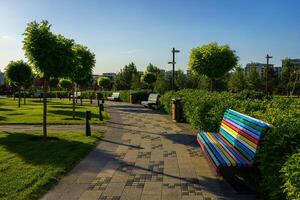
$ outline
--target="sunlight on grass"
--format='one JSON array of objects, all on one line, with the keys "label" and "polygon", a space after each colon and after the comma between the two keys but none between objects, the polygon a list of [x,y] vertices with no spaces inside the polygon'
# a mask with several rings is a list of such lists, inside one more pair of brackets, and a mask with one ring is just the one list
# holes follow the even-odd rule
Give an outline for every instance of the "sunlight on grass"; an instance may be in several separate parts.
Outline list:
[{"label": "sunlight on grass", "polygon": [[[85,123],[85,111],[90,110],[92,114],[90,123],[104,123],[100,121],[98,117],[99,109],[96,104],[91,104],[88,102],[84,102],[82,106],[76,104],[75,117],[75,121],[72,117],[72,101],[66,100],[48,100],[48,104],[47,121],[48,124],[81,124]],[[42,113],[43,107],[42,102],[38,99],[28,99],[26,105],[21,105],[21,109],[17,107],[17,99],[14,100],[11,98],[7,99],[0,99],[0,124],[42,124]],[[108,112],[103,112],[104,119],[108,119]]]},{"label": "sunlight on grass", "polygon": [[0,132],[0,189],[0,199],[37,199],[47,192],[50,187],[52,186],[90,151],[95,147],[97,140],[104,134],[100,132],[93,132],[91,137],[86,137],[83,131],[49,131],[49,137],[56,138],[48,141],[41,140],[42,133],[35,131],[28,132]]}]

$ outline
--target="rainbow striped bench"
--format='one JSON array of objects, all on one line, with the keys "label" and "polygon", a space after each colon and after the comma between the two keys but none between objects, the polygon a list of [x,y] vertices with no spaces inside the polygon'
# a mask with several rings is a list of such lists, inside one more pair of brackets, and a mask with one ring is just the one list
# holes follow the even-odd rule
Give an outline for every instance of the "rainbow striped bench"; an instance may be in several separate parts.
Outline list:
[{"label": "rainbow striped bench", "polygon": [[265,132],[269,129],[271,125],[251,117],[235,111],[230,109],[227,109],[222,119],[220,128],[219,133],[216,133],[200,131],[197,135],[197,139],[202,149],[218,175],[221,175],[220,169],[223,167],[252,167],[257,149]]}]

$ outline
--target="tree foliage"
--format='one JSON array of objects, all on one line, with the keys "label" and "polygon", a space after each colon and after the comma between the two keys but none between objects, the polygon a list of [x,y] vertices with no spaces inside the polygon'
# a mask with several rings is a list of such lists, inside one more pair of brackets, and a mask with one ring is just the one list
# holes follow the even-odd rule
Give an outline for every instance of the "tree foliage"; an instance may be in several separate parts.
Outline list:
[{"label": "tree foliage", "polygon": [[234,50],[230,49],[229,45],[220,45],[216,43],[211,43],[202,46],[202,47],[193,48],[190,55],[189,64],[190,69],[198,74],[203,74],[210,78],[211,82],[211,90],[212,88],[213,80],[217,79],[223,76],[237,64],[238,58],[236,55]]},{"label": "tree foliage", "polygon": [[151,89],[153,86],[153,85],[157,79],[157,77],[155,73],[151,72],[145,72],[141,77],[141,82],[142,82],[146,83]]},{"label": "tree foliage", "polygon": [[244,74],[244,72],[243,68],[239,67],[236,67],[234,71],[231,75],[228,82],[228,87],[230,91],[235,92],[239,92],[245,89],[246,87],[246,82]]},{"label": "tree foliage", "polygon": [[62,77],[66,75],[69,71],[73,63],[72,55],[73,55],[72,47],[73,45],[73,40],[67,39],[60,35],[53,34],[50,30],[51,25],[46,21],[42,21],[40,24],[35,21],[30,23],[29,23],[25,31],[24,36],[23,44],[24,44],[23,48],[25,52],[25,56],[27,57],[29,62],[40,75],[47,80],[51,78]]},{"label": "tree foliage", "polygon": [[60,79],[59,83],[58,84],[60,88],[68,90],[71,90],[73,86],[71,81],[68,79]]},{"label": "tree foliage", "polygon": [[29,62],[34,68],[37,73],[42,77],[44,81],[43,90],[43,133],[45,140],[47,137],[47,98],[48,86],[50,78],[55,78],[64,77],[68,75],[73,69],[75,59],[74,58],[74,52],[72,48],[74,44],[74,41],[66,38],[61,35],[57,35],[53,34],[50,30],[51,25],[47,21],[43,21],[39,24],[35,20],[27,25],[24,35],[23,45],[23,49],[27,58]]},{"label": "tree foliage", "polygon": [[98,86],[105,88],[109,86],[111,82],[109,78],[107,77],[99,77],[97,81]]},{"label": "tree foliage", "polygon": [[134,66],[136,65],[132,62],[127,65],[125,65],[123,69],[122,68],[118,74],[117,73],[115,84],[115,88],[120,90],[129,90],[131,87],[133,80],[134,80],[139,77],[136,66]]},{"label": "tree foliage", "polygon": [[161,74],[161,70],[157,67],[155,66],[151,63],[148,64],[150,65],[148,65],[146,70],[147,72],[151,72],[157,75],[160,75]]},{"label": "tree foliage", "polygon": [[253,90],[255,90],[259,91],[262,85],[262,82],[259,74],[255,66],[251,66],[249,71],[246,75],[247,88]]},{"label": "tree foliage", "polygon": [[24,90],[26,88],[30,85],[32,84],[33,78],[33,74],[31,68],[28,64],[21,60],[17,61],[11,61],[7,66],[5,70],[5,74],[10,83],[14,86],[18,88],[19,98],[18,105],[20,108],[20,91],[23,86]]},{"label": "tree foliage", "polygon": [[73,68],[69,73],[69,79],[74,83],[80,86],[85,84],[89,81],[91,80],[93,69],[95,65],[96,61],[95,59],[95,55],[85,46],[77,44],[74,44],[72,50],[73,48],[74,60],[74,64]]}]

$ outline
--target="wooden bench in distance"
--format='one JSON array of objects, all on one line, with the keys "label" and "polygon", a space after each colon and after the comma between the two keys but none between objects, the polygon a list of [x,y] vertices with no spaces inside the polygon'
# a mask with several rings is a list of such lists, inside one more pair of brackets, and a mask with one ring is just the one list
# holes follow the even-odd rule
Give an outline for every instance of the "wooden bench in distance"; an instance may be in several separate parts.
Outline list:
[{"label": "wooden bench in distance", "polygon": [[219,133],[215,133],[200,131],[197,135],[197,139],[206,156],[216,171],[217,175],[221,175],[220,169],[223,167],[252,167],[257,149],[259,146],[264,135],[271,125],[259,120],[227,108],[223,117],[219,131]]}]

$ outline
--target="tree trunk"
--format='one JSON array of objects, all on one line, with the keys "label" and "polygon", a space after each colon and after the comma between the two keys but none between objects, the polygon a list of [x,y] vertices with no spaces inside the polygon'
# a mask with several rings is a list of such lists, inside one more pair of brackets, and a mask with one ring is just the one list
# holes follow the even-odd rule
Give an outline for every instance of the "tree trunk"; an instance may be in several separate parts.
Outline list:
[{"label": "tree trunk", "polygon": [[26,94],[24,90],[24,105],[26,105]]},{"label": "tree trunk", "polygon": [[18,107],[20,107],[21,101],[21,92],[19,88],[18,95]]},{"label": "tree trunk", "polygon": [[46,79],[44,79],[43,94],[43,136],[46,141],[47,138],[47,100],[48,84],[48,80]]},{"label": "tree trunk", "polygon": [[73,111],[72,116],[74,120],[75,118],[75,91],[74,93],[75,89],[73,86],[73,97],[72,95],[73,99]]},{"label": "tree trunk", "polygon": [[213,90],[213,79],[211,79],[210,84],[210,92],[214,91]]}]

